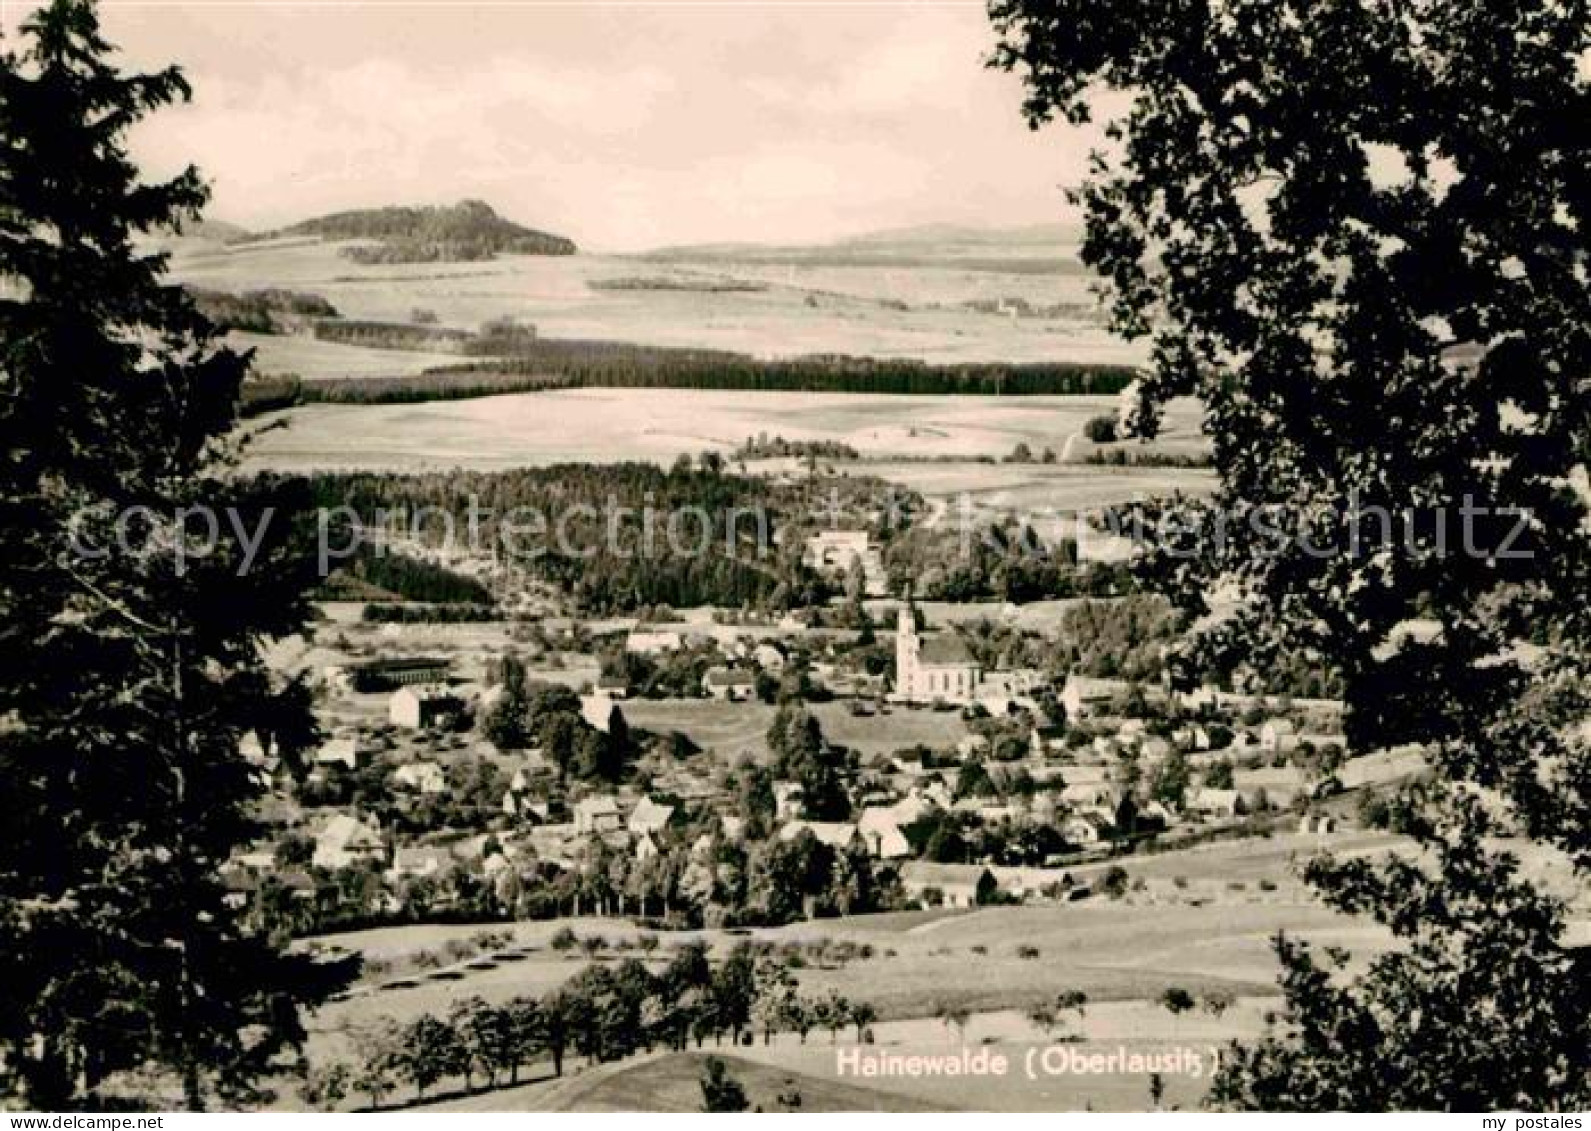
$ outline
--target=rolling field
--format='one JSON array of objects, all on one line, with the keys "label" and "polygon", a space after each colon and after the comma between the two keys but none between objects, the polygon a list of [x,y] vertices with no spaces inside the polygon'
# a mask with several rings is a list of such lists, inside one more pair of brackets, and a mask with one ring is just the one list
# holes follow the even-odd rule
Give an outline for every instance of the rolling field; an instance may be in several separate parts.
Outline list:
[{"label": "rolling field", "polygon": [[[338,246],[307,238],[229,247],[203,241],[176,241],[171,270],[177,280],[219,290],[284,287],[321,294],[350,319],[407,320],[416,307],[433,311],[444,325],[473,329],[486,320],[507,316],[532,323],[547,337],[611,339],[658,345],[715,347],[771,357],[817,352],[916,358],[928,361],[1034,361],[1066,358],[1084,362],[1137,362],[1145,351],[1112,338],[1092,319],[1021,319],[964,308],[961,303],[1018,298],[1040,305],[1088,302],[1085,274],[977,271],[949,262],[922,262],[903,267],[794,265],[773,267],[732,262],[656,264],[633,258],[585,254],[565,257],[505,256],[485,263],[359,265],[338,254]],[[316,368],[300,372],[305,378],[359,375],[353,359],[325,353]],[[684,288],[608,289],[603,283],[640,277],[686,284]],[[727,282],[756,283],[759,289],[710,292],[688,286]]]},{"label": "rolling field", "polygon": [[[831,440],[851,445],[863,455],[864,463],[841,465],[852,474],[879,474],[936,495],[966,491],[984,496],[1058,493],[1070,481],[1068,494],[1085,498],[1102,484],[1123,480],[1144,491],[1209,480],[1208,471],[976,463],[978,457],[1004,457],[1019,443],[1058,449],[1093,416],[1115,410],[1115,398],[1100,396],[1035,397],[925,396],[645,389],[583,388],[418,404],[308,405],[270,416],[289,425],[262,437],[250,455],[253,464],[288,469],[345,467],[400,470],[534,466],[573,461],[645,460],[666,464],[679,455],[710,449],[728,452],[760,432],[793,440]],[[1173,433],[1188,438],[1197,428],[1196,406],[1189,402],[1177,404],[1168,422]]]}]

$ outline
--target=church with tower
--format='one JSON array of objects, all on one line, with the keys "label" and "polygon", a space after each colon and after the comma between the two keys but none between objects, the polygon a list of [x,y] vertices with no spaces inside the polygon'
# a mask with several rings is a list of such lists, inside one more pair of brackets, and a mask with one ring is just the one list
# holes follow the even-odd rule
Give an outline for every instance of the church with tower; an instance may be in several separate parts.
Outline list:
[{"label": "church with tower", "polygon": [[925,637],[918,630],[916,610],[909,596],[901,605],[898,617],[895,645],[896,676],[895,681],[895,698],[908,703],[930,703],[938,701],[960,704],[970,703],[978,696],[983,676],[981,666],[956,633],[941,633]]}]

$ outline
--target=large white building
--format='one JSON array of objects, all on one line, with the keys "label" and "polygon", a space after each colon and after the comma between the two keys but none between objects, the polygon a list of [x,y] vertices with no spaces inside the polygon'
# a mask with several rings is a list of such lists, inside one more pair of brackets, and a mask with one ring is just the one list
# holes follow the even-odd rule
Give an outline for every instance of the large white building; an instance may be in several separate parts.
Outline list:
[{"label": "large white building", "polygon": [[969,703],[977,697],[982,675],[981,667],[960,638],[952,632],[925,637],[917,631],[915,611],[908,600],[902,605],[898,619],[895,649],[896,666],[895,697],[908,703],[930,703],[936,701],[955,703]]},{"label": "large white building", "polygon": [[819,532],[807,538],[804,549],[804,562],[812,568],[830,574],[842,574],[850,569],[853,563],[860,563],[863,572],[865,596],[884,596],[887,591],[887,576],[880,547],[873,542],[866,530],[828,530]]}]

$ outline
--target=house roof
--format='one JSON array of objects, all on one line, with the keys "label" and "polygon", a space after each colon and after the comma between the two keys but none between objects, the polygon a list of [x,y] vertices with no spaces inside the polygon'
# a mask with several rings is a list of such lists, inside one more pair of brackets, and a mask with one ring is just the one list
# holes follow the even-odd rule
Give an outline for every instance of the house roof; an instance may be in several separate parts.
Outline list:
[{"label": "house roof", "polygon": [[980,865],[956,864],[945,864],[926,862],[912,862],[902,866],[900,875],[903,882],[917,886],[974,890],[983,883],[985,875],[992,878],[992,874],[987,867]]},{"label": "house roof", "polygon": [[843,848],[849,845],[857,835],[857,826],[848,823],[837,822],[792,821],[781,828],[779,835],[781,840],[786,841],[792,840],[803,831],[809,832],[819,841],[833,848]]},{"label": "house roof", "polygon": [[619,813],[620,811],[617,801],[613,796],[604,794],[589,796],[576,803],[575,808],[577,812],[588,815]]},{"label": "house roof", "polygon": [[710,686],[725,686],[729,687],[748,686],[754,684],[754,677],[747,671],[719,666],[711,668],[705,673],[704,683]]},{"label": "house roof", "polygon": [[656,802],[649,798],[642,798],[630,815],[629,826],[633,832],[646,834],[660,830],[667,826],[675,811],[674,807]]},{"label": "house roof", "polygon": [[393,858],[393,869],[400,869],[421,867],[433,863],[439,868],[452,866],[454,862],[453,856],[447,849],[434,846],[414,846],[396,849]]},{"label": "house roof", "polygon": [[434,702],[446,700],[453,698],[453,693],[446,685],[435,683],[408,685],[400,688],[393,692],[392,698],[407,697],[412,698],[420,702]]},{"label": "house roof", "polygon": [[348,850],[385,847],[379,829],[353,816],[346,814],[336,814],[330,818],[320,831],[316,839],[322,848]]}]

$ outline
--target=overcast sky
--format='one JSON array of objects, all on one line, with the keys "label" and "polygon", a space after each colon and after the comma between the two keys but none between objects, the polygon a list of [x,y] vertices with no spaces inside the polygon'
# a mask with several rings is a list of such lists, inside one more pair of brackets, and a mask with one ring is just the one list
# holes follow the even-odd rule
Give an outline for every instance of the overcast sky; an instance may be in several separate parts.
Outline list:
[{"label": "overcast sky", "polygon": [[490,0],[299,6],[281,3],[121,3],[105,0],[104,27],[130,64],[182,63],[196,91],[192,105],[159,114],[135,134],[135,149],[152,169],[169,170],[194,160],[215,184],[211,215],[259,229],[342,207],[482,198],[517,221],[570,236],[593,250],[721,240],[815,241],[886,227],[935,222],[1006,225],[1066,219],[1061,188],[1079,177],[1090,139],[1058,126],[1032,134],[1020,117],[1018,82],[981,65],[993,41],[982,5],[679,3],[608,5]]}]

